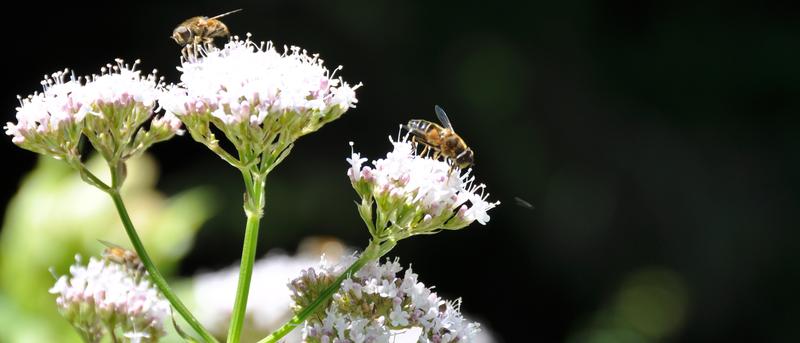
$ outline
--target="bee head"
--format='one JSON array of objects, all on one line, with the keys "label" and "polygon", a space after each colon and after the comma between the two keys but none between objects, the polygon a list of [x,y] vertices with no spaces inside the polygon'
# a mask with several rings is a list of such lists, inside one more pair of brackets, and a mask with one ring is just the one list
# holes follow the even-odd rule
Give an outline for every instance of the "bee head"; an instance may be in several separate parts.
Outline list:
[{"label": "bee head", "polygon": [[469,167],[473,165],[474,163],[474,155],[472,150],[471,149],[467,149],[457,156],[456,160],[456,164],[460,169],[464,169]]},{"label": "bee head", "polygon": [[190,30],[185,26],[179,26],[174,29],[171,37],[175,42],[182,46],[186,45],[191,43],[192,38],[192,34]]}]

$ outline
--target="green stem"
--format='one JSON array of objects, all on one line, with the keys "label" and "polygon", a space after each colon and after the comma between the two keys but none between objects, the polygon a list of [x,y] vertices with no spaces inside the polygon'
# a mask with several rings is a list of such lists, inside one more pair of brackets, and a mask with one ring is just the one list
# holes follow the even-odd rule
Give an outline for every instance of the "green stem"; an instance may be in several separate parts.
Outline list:
[{"label": "green stem", "polygon": [[365,265],[370,262],[378,259],[390,251],[395,246],[396,242],[392,241],[388,241],[382,244],[371,241],[369,245],[357,260],[352,263],[341,275],[335,279],[333,283],[326,288],[320,293],[319,297],[290,319],[289,321],[266,337],[257,343],[272,343],[276,342],[303,323],[308,317],[314,314],[321,309],[321,306],[327,304],[330,299],[339,289],[342,282],[353,275]]},{"label": "green stem", "polygon": [[232,343],[239,343],[242,328],[244,323],[252,273],[256,252],[260,222],[263,206],[263,197],[264,183],[262,177],[258,176],[254,177],[249,172],[245,171],[243,175],[247,190],[245,202],[244,206],[247,219],[241,259],[237,291],[228,334],[227,342]]},{"label": "green stem", "polygon": [[111,340],[112,343],[119,343],[119,341],[114,331],[114,327],[110,325],[106,325],[106,329],[108,330]]},{"label": "green stem", "polygon": [[80,176],[83,181],[105,192],[109,192],[112,186],[109,186],[95,175],[80,161],[80,157],[76,155],[72,155],[67,157],[67,163],[69,164],[78,171]]},{"label": "green stem", "polygon": [[218,342],[202,325],[191,313],[169,286],[165,279],[158,270],[146,251],[135,229],[127,211],[123,201],[117,189],[113,189],[107,192],[113,200],[123,224],[126,232],[135,250],[146,269],[152,282],[154,283],[175,309],[198,334],[208,343]]}]

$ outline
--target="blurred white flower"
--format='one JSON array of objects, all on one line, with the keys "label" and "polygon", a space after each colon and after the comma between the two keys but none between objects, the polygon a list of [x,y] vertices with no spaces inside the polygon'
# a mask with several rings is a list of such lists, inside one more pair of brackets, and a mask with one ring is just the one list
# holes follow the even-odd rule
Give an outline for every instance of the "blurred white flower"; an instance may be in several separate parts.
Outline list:
[{"label": "blurred white flower", "polygon": [[[243,337],[261,337],[278,328],[291,317],[291,293],[286,284],[302,270],[318,264],[320,260],[320,253],[336,262],[346,249],[338,241],[314,239],[308,239],[301,245],[300,252],[295,257],[279,253],[271,253],[254,263]],[[238,277],[238,266],[233,266],[216,272],[203,274],[194,277],[193,294],[195,305],[193,309],[198,318],[209,330],[222,337],[227,331],[236,292]],[[289,336],[288,341],[299,341],[299,330]]]},{"label": "blurred white flower", "polygon": [[[362,166],[365,159],[353,151],[347,161],[351,166],[347,171],[354,188],[362,199],[359,211],[375,239],[382,240],[390,239],[398,240],[412,235],[431,233],[444,229],[451,230],[463,228],[476,220],[485,225],[490,219],[488,212],[500,202],[488,202],[484,184],[476,184],[470,170],[455,172],[446,162],[417,154],[412,142],[403,137],[396,141],[390,138],[394,148],[385,158],[373,161],[372,165]],[[373,218],[373,204],[378,215]]]},{"label": "blurred white flower", "polygon": [[154,342],[164,335],[163,322],[170,312],[170,305],[151,283],[145,274],[135,273],[124,265],[92,257],[85,267],[81,262],[80,256],[76,255],[76,263],[70,267],[70,275],[61,276],[49,291],[58,295],[56,302],[60,312],[85,338],[98,339],[109,333],[117,338],[121,334],[132,342]]}]

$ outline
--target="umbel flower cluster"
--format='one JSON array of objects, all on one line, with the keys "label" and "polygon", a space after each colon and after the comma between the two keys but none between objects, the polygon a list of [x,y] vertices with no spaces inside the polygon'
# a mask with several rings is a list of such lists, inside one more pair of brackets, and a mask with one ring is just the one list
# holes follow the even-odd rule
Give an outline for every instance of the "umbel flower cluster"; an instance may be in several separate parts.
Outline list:
[{"label": "umbel flower cluster", "polygon": [[361,157],[359,153],[351,152],[351,157],[346,160],[351,165],[347,173],[354,188],[361,199],[358,211],[376,241],[395,241],[415,235],[435,233],[442,230],[455,230],[463,228],[475,221],[485,225],[490,218],[487,212],[500,202],[488,202],[484,184],[475,184],[475,179],[470,170],[453,170],[447,162],[424,155],[419,155],[415,146],[406,136],[395,140],[389,137],[394,149],[383,158],[373,161],[371,166],[361,166],[367,159]]},{"label": "umbel flower cluster", "polygon": [[[303,337],[305,342],[352,342],[356,343],[373,342],[389,342],[398,332],[416,327],[422,329],[417,342],[471,342],[480,332],[479,324],[468,321],[460,313],[460,301],[445,301],[418,280],[418,276],[410,268],[406,270],[402,277],[398,275],[403,269],[397,260],[380,264],[376,262],[369,263],[351,277],[344,280],[338,292],[333,295],[331,303],[327,308],[324,315],[307,320],[303,328]],[[291,281],[289,285],[293,293],[292,298],[295,302],[295,310],[299,310],[306,306],[346,268],[346,264],[333,266],[323,263],[319,270],[310,268],[303,271],[301,276]]]},{"label": "umbel flower cluster", "polygon": [[[214,49],[202,52],[203,58],[185,60],[179,68],[182,72],[180,85],[171,86],[161,100],[161,105],[170,113],[179,117],[195,140],[206,145],[228,162],[240,168],[260,163],[265,167],[275,166],[287,154],[293,142],[299,137],[317,130],[327,123],[338,118],[356,103],[355,90],[361,85],[351,86],[333,74],[341,67],[332,72],[327,69],[318,55],[311,55],[297,47],[285,48],[280,53],[271,42],[257,44],[249,39],[249,34],[247,39],[241,40],[235,37],[220,50]],[[239,154],[235,157],[221,148],[212,128],[219,130],[232,144]]]},{"label": "umbel flower cluster", "polygon": [[139,342],[156,342],[164,335],[163,322],[170,312],[170,304],[160,294],[150,281],[148,275],[138,267],[106,257],[99,259],[91,257],[87,265],[83,266],[80,255],[76,255],[75,264],[70,267],[69,275],[61,276],[49,292],[58,295],[56,301],[60,313],[75,327],[86,342],[99,342],[106,336],[111,337],[112,341]]},{"label": "umbel flower cluster", "polygon": [[42,154],[72,162],[79,161],[78,145],[83,134],[92,145],[108,161],[123,161],[142,152],[155,143],[166,140],[181,132],[179,120],[169,113],[153,119],[148,128],[142,127],[153,115],[157,100],[163,90],[163,85],[154,72],[143,77],[137,68],[138,60],[131,66],[118,59],[115,63],[102,68],[100,74],[78,79],[67,69],[52,74],[41,82],[44,91],[21,98],[16,114],[17,124],[8,122],[4,128],[7,135],[13,136],[12,142],[23,148]]}]

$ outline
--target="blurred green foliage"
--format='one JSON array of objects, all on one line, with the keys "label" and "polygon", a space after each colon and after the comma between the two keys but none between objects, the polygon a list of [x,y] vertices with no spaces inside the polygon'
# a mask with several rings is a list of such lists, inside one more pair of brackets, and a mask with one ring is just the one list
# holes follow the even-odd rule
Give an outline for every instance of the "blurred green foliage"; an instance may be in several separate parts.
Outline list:
[{"label": "blurred green foliage", "polygon": [[689,296],[686,284],[680,275],[671,270],[655,267],[649,267],[630,273],[623,281],[613,298],[587,321],[583,328],[577,328],[567,341],[599,343],[612,342],[661,342],[672,336],[682,328],[685,322],[689,303]]},{"label": "blurred green foliage", "polygon": [[[0,342],[64,342],[79,341],[79,336],[72,333],[72,328],[58,314],[55,304],[55,296],[48,295],[48,290],[56,281],[49,269],[59,276],[68,272],[68,266],[74,263],[75,253],[83,256],[100,255],[104,247],[98,238],[129,248],[122,225],[111,201],[104,193],[84,183],[72,169],[64,163],[50,158],[40,158],[37,167],[23,179],[18,192],[9,203],[0,235]],[[168,276],[174,272],[178,262],[191,246],[196,232],[215,211],[212,192],[208,188],[194,187],[168,197],[155,190],[158,169],[152,157],[144,156],[129,161],[127,179],[122,193],[137,229],[149,253],[163,273]],[[91,168],[100,175],[105,167],[100,159],[94,158],[89,163]]]}]

